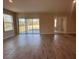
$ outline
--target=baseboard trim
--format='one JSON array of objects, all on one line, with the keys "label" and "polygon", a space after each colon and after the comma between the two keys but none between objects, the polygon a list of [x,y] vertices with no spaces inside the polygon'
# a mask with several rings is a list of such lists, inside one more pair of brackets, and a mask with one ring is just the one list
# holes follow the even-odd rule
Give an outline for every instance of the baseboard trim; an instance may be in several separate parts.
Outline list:
[{"label": "baseboard trim", "polygon": [[57,33],[19,33],[22,34],[77,34],[74,32],[66,32],[68,33],[64,32],[57,32],[59,33],[55,32]]},{"label": "baseboard trim", "polygon": [[39,33],[42,34],[77,34],[74,32],[56,32],[54,33]]}]

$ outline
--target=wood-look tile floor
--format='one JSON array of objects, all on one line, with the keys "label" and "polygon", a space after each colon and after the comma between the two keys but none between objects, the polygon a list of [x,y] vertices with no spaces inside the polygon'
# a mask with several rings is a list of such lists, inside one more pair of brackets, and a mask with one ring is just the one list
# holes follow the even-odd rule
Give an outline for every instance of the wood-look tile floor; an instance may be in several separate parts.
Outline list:
[{"label": "wood-look tile floor", "polygon": [[66,35],[68,34],[61,35],[63,34],[59,35],[47,34],[42,35],[38,34],[20,34],[22,35],[18,35],[18,36],[11,39],[6,40],[4,41],[3,52],[3,58],[6,59],[76,59],[76,36],[74,35]]}]

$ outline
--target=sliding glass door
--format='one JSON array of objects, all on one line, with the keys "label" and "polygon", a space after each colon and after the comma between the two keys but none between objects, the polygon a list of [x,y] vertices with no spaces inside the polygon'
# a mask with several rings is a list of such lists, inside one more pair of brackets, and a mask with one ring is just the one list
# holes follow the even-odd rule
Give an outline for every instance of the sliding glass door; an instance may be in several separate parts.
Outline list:
[{"label": "sliding glass door", "polygon": [[19,21],[19,32],[22,33],[40,33],[40,29],[39,18],[29,18],[31,19],[20,18]]}]

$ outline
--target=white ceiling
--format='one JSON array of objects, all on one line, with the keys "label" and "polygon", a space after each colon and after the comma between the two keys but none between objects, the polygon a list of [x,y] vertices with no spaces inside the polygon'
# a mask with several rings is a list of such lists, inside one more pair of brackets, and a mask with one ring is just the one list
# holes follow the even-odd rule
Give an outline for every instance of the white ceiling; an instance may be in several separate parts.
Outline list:
[{"label": "white ceiling", "polygon": [[6,9],[16,12],[29,12],[27,13],[36,12],[34,13],[39,12],[52,12],[56,13],[61,12],[70,12],[72,8],[71,9],[72,5],[72,0],[13,0],[13,3],[11,3],[7,0],[3,0],[3,7]]}]

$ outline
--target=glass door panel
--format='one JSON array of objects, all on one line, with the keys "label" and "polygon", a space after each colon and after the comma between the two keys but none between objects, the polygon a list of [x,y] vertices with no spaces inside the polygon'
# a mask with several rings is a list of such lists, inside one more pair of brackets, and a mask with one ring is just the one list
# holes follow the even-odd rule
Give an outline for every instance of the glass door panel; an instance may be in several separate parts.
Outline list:
[{"label": "glass door panel", "polygon": [[27,26],[26,24],[27,28],[27,31],[26,32],[28,33],[32,33],[32,19],[27,19],[27,24],[26,22]]},{"label": "glass door panel", "polygon": [[33,29],[33,33],[39,33],[40,32],[39,27],[39,19],[37,18],[35,19],[33,19],[33,26],[32,24],[33,28],[32,31]]},{"label": "glass door panel", "polygon": [[19,18],[19,33],[25,33],[25,18]]}]

